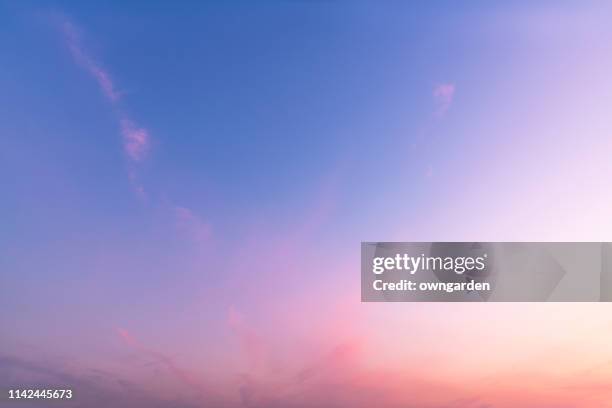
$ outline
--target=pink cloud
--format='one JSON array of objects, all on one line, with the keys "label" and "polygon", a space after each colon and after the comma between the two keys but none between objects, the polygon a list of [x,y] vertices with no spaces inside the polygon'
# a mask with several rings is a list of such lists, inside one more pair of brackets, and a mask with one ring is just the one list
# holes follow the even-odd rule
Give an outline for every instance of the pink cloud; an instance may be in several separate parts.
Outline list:
[{"label": "pink cloud", "polygon": [[[61,22],[61,28],[68,47],[76,63],[82,67],[95,79],[104,95],[113,105],[117,105],[121,95],[117,90],[113,80],[109,73],[101,67],[85,49],[81,42],[79,32],[76,26],[70,20],[64,19]],[[148,131],[144,128],[137,126],[127,115],[123,114],[120,124],[124,150],[130,160],[136,162],[140,161],[145,157],[150,145],[150,136]]]},{"label": "pink cloud", "polygon": [[440,116],[444,115],[450,107],[453,101],[456,88],[454,84],[450,83],[443,83],[435,86],[433,92],[433,97],[436,104],[436,114]]},{"label": "pink cloud", "polygon": [[138,342],[127,329],[121,328],[116,328],[116,332],[120,339],[128,345],[132,347],[140,347],[140,345]]},{"label": "pink cloud", "polygon": [[129,119],[124,118],[120,122],[124,148],[125,152],[130,159],[134,161],[139,161],[143,159],[149,149],[150,143],[150,137],[148,131],[145,129],[137,126]]},{"label": "pink cloud", "polygon": [[81,44],[80,37],[76,28],[70,21],[64,21],[62,24],[62,31],[66,40],[69,49],[76,63],[83,67],[85,70],[95,78],[103,93],[111,102],[115,102],[119,100],[120,94],[117,90],[110,75],[102,68],[93,59],[84,49]]},{"label": "pink cloud", "polygon": [[188,208],[179,206],[174,206],[174,212],[178,229],[189,235],[198,243],[204,243],[211,237],[212,233],[210,225],[203,220],[201,218]]}]

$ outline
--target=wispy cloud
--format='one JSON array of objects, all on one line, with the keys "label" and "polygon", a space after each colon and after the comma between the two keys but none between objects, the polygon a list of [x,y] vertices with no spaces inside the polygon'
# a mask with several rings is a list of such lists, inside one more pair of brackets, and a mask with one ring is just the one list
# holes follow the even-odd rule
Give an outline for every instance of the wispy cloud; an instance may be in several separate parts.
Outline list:
[{"label": "wispy cloud", "polygon": [[209,224],[204,221],[203,219],[188,208],[180,206],[174,206],[174,212],[177,228],[191,237],[197,244],[202,244],[208,241],[212,234],[212,230]]},{"label": "wispy cloud", "polygon": [[32,360],[6,355],[0,355],[0,384],[20,384],[32,387],[38,384],[42,383],[59,388],[65,387],[74,389],[74,406],[94,408],[99,408],[111,406],[118,408],[178,408],[192,408],[205,406],[215,406],[216,401],[203,399],[193,403],[173,398],[168,399],[156,390],[149,387],[143,387],[127,379],[122,375],[84,366],[77,361],[71,361],[69,365],[55,359],[42,359]]},{"label": "wispy cloud", "polygon": [[103,93],[111,102],[117,102],[120,98],[120,94],[116,89],[115,85],[109,73],[98,64],[84,48],[81,41],[81,37],[77,28],[71,21],[64,19],[61,24],[61,28],[68,47],[76,63],[82,67],[95,78]]},{"label": "wispy cloud", "polygon": [[[119,105],[121,95],[111,75],[91,54],[85,47],[81,38],[80,30],[74,23],[65,17],[60,20],[61,31],[67,46],[76,64],[81,67],[95,79],[102,93],[119,114],[119,125],[123,143],[124,152],[131,163],[136,163],[142,161],[150,149],[151,139],[149,131],[145,128],[136,124],[136,123]],[[130,171],[130,180],[135,186],[137,192],[142,193],[144,188],[134,181],[134,172]]]},{"label": "wispy cloud", "polygon": [[[428,139],[435,135],[435,129],[437,125],[449,110],[453,103],[457,86],[453,83],[438,83],[433,88],[431,95],[432,100],[433,110],[427,117],[422,126],[411,140],[411,144],[410,148],[414,150],[420,148],[423,144],[428,143]],[[423,174],[426,179],[431,179],[435,174],[433,161],[424,169]]]},{"label": "wispy cloud", "polygon": [[140,161],[145,157],[150,145],[150,137],[148,131],[144,128],[136,126],[130,119],[123,118],[120,122],[122,137],[123,137],[124,149],[130,159],[136,162]]},{"label": "wispy cloud", "polygon": [[441,83],[443,84],[438,84],[434,87],[433,94],[434,101],[436,105],[436,115],[441,116],[447,112],[451,106],[454,98],[456,88],[455,84],[449,83]]},{"label": "wispy cloud", "polygon": [[233,306],[229,308],[227,318],[227,323],[232,332],[237,336],[241,348],[247,359],[251,369],[259,369],[265,362],[267,349],[266,351],[263,341],[256,331],[246,323],[242,314],[240,313]]},{"label": "wispy cloud", "polygon": [[184,384],[198,391],[202,391],[202,386],[198,379],[190,372],[180,367],[175,363],[174,359],[161,352],[152,349],[144,345],[133,336],[127,329],[117,327],[116,332],[119,337],[125,344],[146,355],[150,358],[166,367],[170,373],[171,373]]},{"label": "wispy cloud", "polygon": [[[124,109],[124,102],[111,75],[96,58],[92,56],[83,42],[80,29],[67,17],[60,15],[57,20],[66,45],[75,63],[86,71],[97,83],[102,93],[109,102],[117,114],[122,144],[122,148],[128,162],[127,176],[134,191],[141,198],[148,198],[148,194],[140,180],[140,164],[144,162],[150,154],[152,145],[152,139],[150,131],[136,122]],[[208,241],[211,235],[211,229],[209,225],[190,209],[186,207],[171,205],[168,209],[173,215],[179,231],[187,235],[197,243],[201,244]]]}]

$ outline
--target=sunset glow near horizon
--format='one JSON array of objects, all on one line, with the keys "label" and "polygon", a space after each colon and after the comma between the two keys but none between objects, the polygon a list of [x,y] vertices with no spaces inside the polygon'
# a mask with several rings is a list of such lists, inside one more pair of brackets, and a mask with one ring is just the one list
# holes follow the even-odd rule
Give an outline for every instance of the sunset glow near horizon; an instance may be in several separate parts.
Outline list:
[{"label": "sunset glow near horizon", "polygon": [[282,1],[136,5],[116,2],[101,5],[29,1],[0,4],[0,43],[4,51],[0,71],[0,220],[0,386],[69,385],[85,407],[245,407],[612,408],[612,306],[606,303],[360,303],[359,250],[361,241],[612,241],[612,43],[611,6],[595,2],[440,3],[420,6],[406,3]]}]

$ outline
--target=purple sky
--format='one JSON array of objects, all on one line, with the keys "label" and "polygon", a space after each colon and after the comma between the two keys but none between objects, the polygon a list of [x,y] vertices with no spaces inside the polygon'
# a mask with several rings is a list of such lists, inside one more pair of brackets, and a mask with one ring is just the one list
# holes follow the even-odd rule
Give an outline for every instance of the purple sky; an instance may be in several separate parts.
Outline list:
[{"label": "purple sky", "polygon": [[102,407],[243,407],[598,408],[612,406],[612,317],[606,304],[361,304],[359,298],[359,249],[361,241],[610,241],[612,228],[612,115],[612,30],[608,6],[594,2],[493,4],[444,2],[428,5],[328,2],[151,3],[146,8],[117,1],[102,5],[27,1],[0,5],[0,186],[0,386],[50,386],[73,388],[78,398],[65,406]]}]

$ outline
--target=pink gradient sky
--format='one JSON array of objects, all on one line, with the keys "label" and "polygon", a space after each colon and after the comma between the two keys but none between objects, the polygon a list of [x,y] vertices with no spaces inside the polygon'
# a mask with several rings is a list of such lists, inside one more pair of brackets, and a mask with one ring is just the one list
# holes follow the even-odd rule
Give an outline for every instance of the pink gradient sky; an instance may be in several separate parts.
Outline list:
[{"label": "pink gradient sky", "polygon": [[[138,10],[116,3],[108,10],[81,8],[64,12],[15,7],[5,27],[23,46],[11,45],[9,62],[0,77],[6,91],[0,102],[7,108],[0,125],[7,198],[0,208],[6,227],[0,238],[0,364],[0,386],[44,384],[75,388],[82,407],[197,407],[612,408],[612,308],[606,304],[372,304],[359,301],[359,242],[364,241],[610,241],[612,228],[612,123],[608,110],[612,103],[612,30],[595,5],[552,7],[530,5],[492,6],[476,11],[458,6],[445,11],[403,5],[396,11],[352,4],[349,14],[338,5],[235,6],[206,5],[197,10]],[[46,59],[51,69],[29,60],[19,49]]]}]

